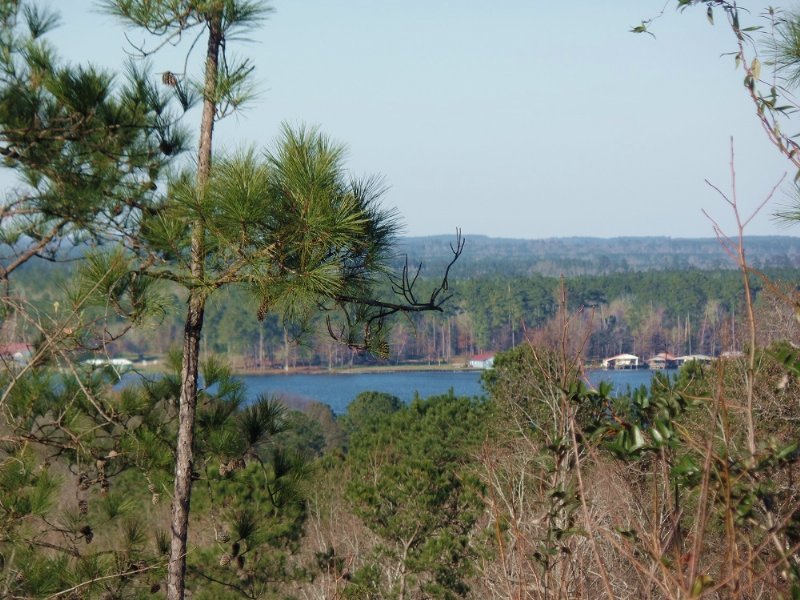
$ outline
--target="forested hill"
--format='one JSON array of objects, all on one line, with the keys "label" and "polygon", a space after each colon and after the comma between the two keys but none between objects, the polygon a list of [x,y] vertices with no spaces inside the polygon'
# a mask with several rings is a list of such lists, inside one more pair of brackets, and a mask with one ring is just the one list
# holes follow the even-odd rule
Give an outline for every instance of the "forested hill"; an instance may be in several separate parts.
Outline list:
[{"label": "forested hill", "polygon": [[[495,352],[515,346],[526,332],[546,332],[558,310],[560,275],[564,276],[570,310],[587,318],[596,312],[585,347],[586,358],[595,360],[631,349],[648,356],[667,349],[675,355],[697,352],[712,355],[741,344],[734,336],[743,329],[733,322],[743,314],[742,277],[716,240],[653,238],[511,240],[472,236],[467,238],[464,253],[451,272],[448,294],[453,294],[441,313],[422,313],[396,321],[389,340],[392,359],[398,362],[447,362],[482,352]],[[204,351],[223,355],[240,366],[310,365],[343,366],[357,359],[354,354],[331,342],[323,312],[315,322],[296,323],[285,329],[277,314],[271,312],[258,322],[258,303],[241,288],[229,288],[209,302],[203,338]],[[795,323],[793,307],[781,297],[781,290],[795,290],[800,277],[800,237],[765,237],[747,239],[748,258],[775,286],[755,277],[750,281],[765,330],[762,340],[790,337]],[[54,321],[59,306],[70,306],[69,288],[80,259],[60,262],[32,260],[13,274],[12,293],[38,314],[37,322]],[[131,332],[107,349],[110,353],[129,357],[166,354],[181,337],[185,293],[166,282],[158,288],[167,312],[147,326]],[[444,236],[402,240],[411,264],[421,260],[425,266],[418,292],[422,299],[452,256],[449,245],[453,240]],[[36,340],[40,333],[33,321],[9,320],[8,341]],[[383,282],[383,298],[393,300],[388,282]]]},{"label": "forested hill", "polygon": [[[737,267],[716,238],[628,237],[608,238],[574,237],[531,240],[494,238],[478,235],[468,235],[463,257],[454,268],[453,275],[459,278],[472,278],[490,275],[523,276],[538,274],[554,276],[598,275],[627,272],[695,269],[710,270],[729,269]],[[782,236],[754,236],[745,238],[745,246],[748,260],[751,266],[758,269],[800,267],[800,237]],[[404,237],[398,246],[402,259],[406,254],[412,264],[423,263],[426,274],[435,274],[453,257],[449,245],[455,241],[455,236]]]}]

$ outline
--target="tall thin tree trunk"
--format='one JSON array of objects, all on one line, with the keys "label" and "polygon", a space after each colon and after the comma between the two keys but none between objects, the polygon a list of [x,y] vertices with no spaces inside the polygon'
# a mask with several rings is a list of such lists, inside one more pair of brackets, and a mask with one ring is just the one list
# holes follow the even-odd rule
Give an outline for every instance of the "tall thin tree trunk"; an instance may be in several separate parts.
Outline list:
[{"label": "tall thin tree trunk", "polygon": [[[189,292],[188,308],[184,331],[179,408],[179,417],[174,492],[172,504],[171,527],[172,532],[170,558],[168,569],[167,596],[169,600],[183,600],[185,593],[186,561],[193,465],[193,449],[199,363],[199,354],[204,315],[205,293],[200,285],[205,275],[205,234],[203,222],[196,222],[193,226],[191,244],[191,272],[196,284]],[[201,199],[210,176],[212,152],[213,129],[216,109],[216,93],[220,48],[222,40],[221,13],[209,14],[203,107],[198,153],[197,192]]]},{"label": "tall thin tree trunk", "polygon": [[710,344],[707,346],[705,343],[705,337],[707,322],[707,308],[704,312],[699,341],[700,352],[708,351],[711,356],[713,356],[713,353],[710,349]]},{"label": "tall thin tree trunk", "polygon": [[264,369],[264,351],[263,328],[263,322],[259,327],[259,338],[258,359],[259,363],[258,364],[259,369],[262,370]]},{"label": "tall thin tree trunk", "polygon": [[452,358],[454,351],[452,333],[452,318],[448,316],[447,321],[447,326],[448,348],[448,362],[450,362]]},{"label": "tall thin tree trunk", "polygon": [[288,330],[285,324],[283,330],[284,352],[284,371],[288,372],[290,368],[290,356],[289,343]]},{"label": "tall thin tree trunk", "polygon": [[431,341],[432,345],[430,354],[431,360],[438,362],[437,357],[437,332],[435,320],[431,319],[431,331],[432,329]]},{"label": "tall thin tree trunk", "polygon": [[688,349],[688,353],[690,356],[693,352],[694,344],[693,346],[692,331],[691,322],[689,314],[687,312],[687,331]]}]

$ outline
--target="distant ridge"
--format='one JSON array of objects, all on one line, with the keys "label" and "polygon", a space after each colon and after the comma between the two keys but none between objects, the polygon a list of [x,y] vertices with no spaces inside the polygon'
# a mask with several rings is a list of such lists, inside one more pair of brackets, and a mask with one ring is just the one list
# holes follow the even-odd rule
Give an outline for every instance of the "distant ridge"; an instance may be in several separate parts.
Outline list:
[{"label": "distant ridge", "polygon": [[[686,238],[631,236],[610,238],[574,237],[535,239],[496,238],[482,235],[468,235],[463,256],[453,270],[453,277],[526,276],[537,274],[548,276],[561,276],[598,275],[623,272],[681,270],[715,270],[736,268],[735,263],[726,253],[716,238]],[[800,268],[800,236],[746,236],[745,241],[746,254],[751,267],[758,269]],[[398,251],[413,264],[424,263],[424,273],[436,274],[451,258],[450,244],[455,238],[454,234],[421,237],[404,237],[399,240]]]},{"label": "distant ridge", "polygon": [[[569,277],[645,271],[726,270],[737,268],[731,257],[727,255],[716,238],[675,238],[664,236],[634,236],[607,238],[574,236],[570,237],[534,239],[497,238],[484,235],[468,235],[463,255],[453,268],[451,274],[453,278],[508,277],[526,277],[538,275],[553,277]],[[407,255],[411,266],[423,265],[422,277],[439,277],[452,256],[450,245],[456,240],[453,234],[399,237],[393,266],[401,268]],[[747,236],[744,241],[749,265],[757,270],[800,269],[800,236]],[[66,265],[73,266],[83,247],[61,248],[59,262],[37,259],[22,268],[35,267],[43,272],[62,271]],[[0,255],[0,262],[8,261],[8,256]]]}]

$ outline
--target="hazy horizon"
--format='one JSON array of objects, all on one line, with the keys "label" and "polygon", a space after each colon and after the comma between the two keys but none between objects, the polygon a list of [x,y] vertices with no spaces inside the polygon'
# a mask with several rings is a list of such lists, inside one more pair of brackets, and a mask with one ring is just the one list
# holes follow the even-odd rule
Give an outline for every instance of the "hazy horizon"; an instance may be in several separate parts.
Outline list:
[{"label": "hazy horizon", "polygon": [[[713,237],[712,223],[700,212],[704,208],[731,235],[736,230],[728,207],[703,180],[729,191],[731,136],[734,140],[738,194],[744,214],[759,204],[790,166],[766,140],[730,55],[735,42],[721,12],[711,27],[702,8],[676,12],[671,2],[651,27],[657,37],[631,34],[631,27],[665,9],[665,0],[619,0],[615,2],[534,3],[512,0],[489,7],[474,0],[429,2],[406,0],[330,2],[274,0],[274,11],[258,29],[246,34],[254,43],[230,42],[231,53],[254,60],[260,95],[245,113],[218,123],[218,150],[270,146],[283,122],[313,124],[349,147],[349,166],[355,174],[382,174],[388,183],[385,205],[398,208],[408,236],[438,235],[460,227],[464,234],[519,239],[652,236]],[[63,25],[50,36],[56,49],[70,60],[119,70],[126,57],[124,30],[92,0],[48,0],[41,3],[61,10]],[[788,198],[783,188],[746,230],[751,234],[792,234],[770,216]],[[154,72],[183,71],[183,53],[172,48],[151,58]],[[747,24],[756,24],[767,2],[747,2]],[[198,54],[189,65],[195,75],[200,69]],[[147,41],[139,32],[127,32],[139,44]]]},{"label": "hazy horizon", "polygon": [[[683,236],[671,235],[612,235],[608,236],[590,235],[571,235],[540,237],[511,237],[500,235],[490,235],[478,233],[472,233],[468,236],[462,232],[463,237],[492,239],[514,241],[535,241],[579,239],[613,240],[620,239],[658,239],[699,241],[700,240],[718,240],[714,235]],[[456,233],[436,233],[424,235],[416,235],[401,233],[399,239],[456,238]],[[783,238],[800,240],[800,234],[794,235],[780,233],[768,234],[745,234],[744,239],[765,238]]]}]

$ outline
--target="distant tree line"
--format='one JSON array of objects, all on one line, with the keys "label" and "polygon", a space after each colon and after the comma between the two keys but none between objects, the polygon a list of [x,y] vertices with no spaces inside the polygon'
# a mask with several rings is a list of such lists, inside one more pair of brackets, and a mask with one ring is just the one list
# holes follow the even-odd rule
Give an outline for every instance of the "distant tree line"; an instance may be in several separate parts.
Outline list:
[{"label": "distant tree line", "polygon": [[[741,348],[737,330],[737,315],[741,317],[742,281],[736,270],[688,270],[633,272],[558,278],[536,274],[528,276],[456,277],[451,281],[452,298],[442,313],[425,313],[398,320],[389,337],[391,361],[402,362],[443,363],[461,361],[474,354],[512,349],[530,337],[542,336],[559,312],[562,282],[566,292],[566,310],[581,316],[585,338],[582,342],[584,359],[592,361],[625,351],[647,356],[666,351],[677,355],[695,353],[714,355]],[[308,323],[285,325],[277,314],[269,314],[261,321],[256,320],[257,302],[242,290],[230,289],[216,295],[209,304],[201,350],[205,355],[218,354],[228,356],[238,367],[255,368],[294,367],[304,365],[340,367],[371,360],[331,339],[321,318]],[[765,271],[772,283],[764,285],[760,277],[752,276],[755,306],[763,312],[760,334],[764,344],[792,334],[796,324],[781,298],[781,282],[798,281],[800,268],[773,268]],[[19,275],[16,292],[39,311],[42,319],[66,305],[58,300],[70,276],[69,269],[41,262],[24,269]],[[181,334],[180,312],[168,312],[160,323],[135,331],[108,347],[111,352],[129,355],[163,355],[173,347]],[[3,341],[35,341],[35,329],[28,323],[6,323]],[[168,291],[171,306],[181,307],[186,301],[178,288]]]},{"label": "distant tree line", "polygon": [[[530,276],[536,274],[557,277],[572,277],[648,271],[671,271],[693,269],[710,270],[726,270],[734,267],[730,259],[716,238],[629,237],[609,238],[578,237],[539,239],[508,239],[469,235],[467,259],[457,266],[457,275],[466,278],[478,278],[490,276]],[[751,266],[758,269],[797,267],[800,255],[800,238],[787,236],[746,236],[745,241]],[[436,270],[449,261],[451,237],[447,236],[406,237],[398,248],[409,256],[424,257],[426,269]],[[396,260],[405,258],[403,253]]]}]

